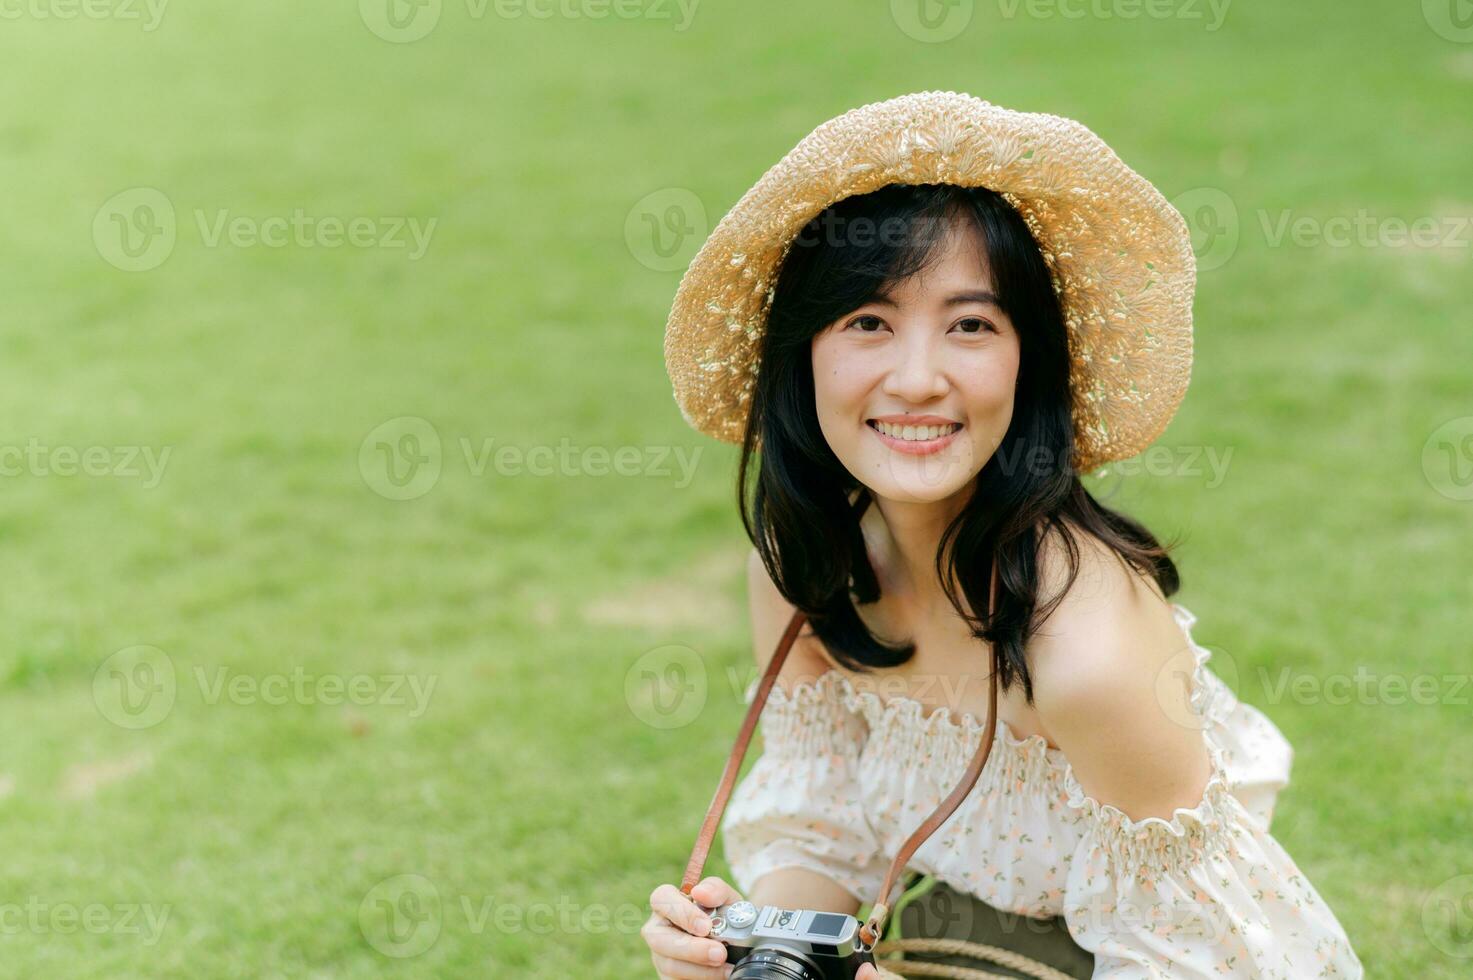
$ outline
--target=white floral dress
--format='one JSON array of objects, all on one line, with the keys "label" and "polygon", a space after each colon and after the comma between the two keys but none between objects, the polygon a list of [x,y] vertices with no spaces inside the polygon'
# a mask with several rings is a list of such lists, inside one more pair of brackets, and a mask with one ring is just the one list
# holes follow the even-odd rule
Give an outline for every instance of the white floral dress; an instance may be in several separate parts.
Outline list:
[{"label": "white floral dress", "polygon": [[[1084,794],[1062,752],[1037,734],[1018,739],[999,718],[992,753],[976,785],[949,820],[922,845],[908,865],[1005,911],[1036,917],[1064,916],[1074,941],[1095,956],[1094,980],[1152,978],[1361,978],[1363,967],[1332,910],[1268,830],[1277,792],[1288,783],[1293,750],[1279,729],[1258,709],[1240,701],[1205,664],[1212,654],[1191,638],[1192,612],[1173,603],[1174,614],[1195,654],[1192,699],[1212,760],[1212,775],[1197,806],[1139,820]],[[843,674],[832,669],[788,693],[774,685],[762,718],[763,751],[734,792],[722,823],[725,855],[738,889],[747,894],[758,879],[775,868],[800,865],[825,874],[863,902],[873,901],[899,845],[958,782],[978,745],[983,725],[968,713],[956,720],[944,709],[925,716],[921,702],[856,690]]]}]

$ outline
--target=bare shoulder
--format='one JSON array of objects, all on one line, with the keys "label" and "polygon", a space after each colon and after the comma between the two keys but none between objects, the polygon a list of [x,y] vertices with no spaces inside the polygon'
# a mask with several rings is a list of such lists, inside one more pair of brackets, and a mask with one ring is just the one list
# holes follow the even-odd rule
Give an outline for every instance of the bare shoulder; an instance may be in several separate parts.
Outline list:
[{"label": "bare shoulder", "polygon": [[[1084,791],[1138,819],[1148,815],[1169,817],[1175,807],[1196,805],[1209,775],[1209,762],[1200,727],[1192,725],[1190,708],[1191,650],[1169,602],[1152,579],[1131,566],[1095,537],[1078,530],[1074,536],[1079,556],[1078,577],[1028,645],[1039,718],[1048,733],[1067,756]],[[1068,575],[1066,545],[1056,531],[1045,537],[1040,556],[1040,598],[1047,601],[1060,591]]]},{"label": "bare shoulder", "polygon": [[1095,536],[1076,527],[1071,537],[1077,559],[1077,575],[1069,582],[1069,546],[1058,528],[1050,528],[1039,548],[1039,598],[1042,604],[1068,589],[1050,616],[1042,623],[1030,646],[1030,665],[1037,661],[1035,670],[1066,685],[1082,668],[1115,669],[1121,665],[1113,659],[1122,654],[1122,645],[1138,656],[1154,652],[1163,658],[1168,654],[1164,647],[1177,648],[1183,639],[1174,617],[1171,603],[1165,598],[1158,584]]},{"label": "bare shoulder", "polygon": [[[749,550],[747,579],[754,659],[759,672],[765,669],[795,611],[795,607],[783,597],[769,575],[756,549]],[[826,652],[809,625],[805,622],[778,676],[778,685],[789,691],[795,682],[816,680],[830,665]]]}]

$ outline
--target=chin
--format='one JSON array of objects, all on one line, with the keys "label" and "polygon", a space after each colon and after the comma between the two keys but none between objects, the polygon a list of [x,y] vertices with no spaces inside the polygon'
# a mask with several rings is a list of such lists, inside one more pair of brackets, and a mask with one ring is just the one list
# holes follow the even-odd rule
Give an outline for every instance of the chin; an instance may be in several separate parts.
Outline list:
[{"label": "chin", "polygon": [[866,483],[872,492],[881,497],[899,502],[916,503],[931,503],[947,500],[963,490],[974,481],[980,470],[953,456],[945,459],[922,458],[898,464],[886,459],[874,460],[866,470],[871,477]]},{"label": "chin", "polygon": [[961,487],[938,490],[934,488],[924,488],[920,489],[898,486],[887,485],[885,486],[871,486],[870,490],[876,496],[882,499],[899,503],[922,504],[940,503],[952,497]]}]

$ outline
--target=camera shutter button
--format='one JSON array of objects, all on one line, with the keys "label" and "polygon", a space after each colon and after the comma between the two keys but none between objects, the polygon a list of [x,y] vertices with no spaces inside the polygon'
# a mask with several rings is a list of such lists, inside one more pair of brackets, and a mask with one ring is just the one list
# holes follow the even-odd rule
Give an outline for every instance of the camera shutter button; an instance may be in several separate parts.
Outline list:
[{"label": "camera shutter button", "polygon": [[730,905],[726,911],[726,920],[733,928],[744,929],[750,926],[756,921],[757,909],[751,902],[741,901]]}]

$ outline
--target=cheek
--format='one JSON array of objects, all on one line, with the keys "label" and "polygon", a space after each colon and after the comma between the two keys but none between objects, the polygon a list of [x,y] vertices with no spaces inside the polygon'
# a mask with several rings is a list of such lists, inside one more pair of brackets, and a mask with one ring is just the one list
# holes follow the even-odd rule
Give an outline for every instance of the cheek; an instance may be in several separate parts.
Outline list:
[{"label": "cheek", "polygon": [[867,369],[861,359],[842,349],[841,345],[825,344],[815,339],[812,355],[812,364],[816,402],[820,417],[843,410],[863,397],[869,386],[865,373]]},{"label": "cheek", "polygon": [[1007,350],[991,351],[969,368],[964,375],[963,389],[966,402],[973,411],[984,416],[1009,413],[1015,397],[1019,362],[1017,350],[1013,347]]},{"label": "cheek", "polygon": [[1012,404],[1016,391],[1017,374],[1015,365],[993,363],[979,378],[978,397],[985,402],[999,407]]}]

